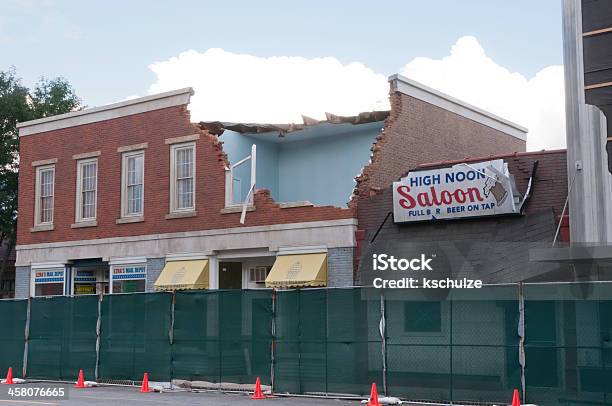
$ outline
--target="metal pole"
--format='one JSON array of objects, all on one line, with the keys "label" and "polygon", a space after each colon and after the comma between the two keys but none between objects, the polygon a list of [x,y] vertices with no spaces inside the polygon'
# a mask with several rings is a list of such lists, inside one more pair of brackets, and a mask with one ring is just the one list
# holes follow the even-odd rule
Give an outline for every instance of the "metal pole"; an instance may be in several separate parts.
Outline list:
[{"label": "metal pole", "polygon": [[524,348],[525,326],[524,294],[522,281],[518,283],[519,307],[519,323],[518,327],[519,343],[519,363],[521,366],[521,381],[522,399],[524,403],[526,400],[526,396],[525,389],[526,391],[525,374],[525,366],[526,360]]},{"label": "metal pole", "polygon": [[171,359],[170,378],[170,386],[172,389],[172,383],[174,368],[172,368],[173,362],[174,361],[172,348],[174,343],[174,336],[175,314],[176,294],[176,290],[172,290],[171,314],[171,324],[169,329],[169,333],[170,355]]},{"label": "metal pole", "polygon": [[96,381],[99,380],[99,369],[100,353],[101,331],[101,313],[102,307],[103,296],[102,292],[99,296],[97,311],[96,334],[96,359],[94,375]]},{"label": "metal pole", "polygon": [[325,338],[324,336],[325,344],[325,394],[327,395],[329,394],[328,383],[328,339],[329,341],[328,333],[329,311],[329,290],[325,288],[325,305],[326,303],[325,310],[326,310],[325,317]]},{"label": "metal pole", "polygon": [[298,348],[298,390],[299,394],[302,394],[302,377],[301,370],[302,366],[301,357],[301,341],[302,337],[301,328],[302,323],[301,320],[301,302],[300,297],[301,293],[300,289],[296,290],[298,303],[298,307],[297,311],[298,315],[298,338],[297,342]]},{"label": "metal pole", "polygon": [[271,390],[274,394],[274,380],[275,376],[274,372],[275,366],[275,347],[276,325],[276,289],[272,289],[272,304],[271,335],[271,349],[270,347],[271,355],[271,365],[270,376]]},{"label": "metal pole", "polygon": [[27,298],[26,320],[24,332],[24,352],[23,356],[22,375],[23,378],[26,378],[27,374],[28,355],[29,347],[29,341],[31,313],[31,297]]},{"label": "metal pole", "polygon": [[453,378],[453,308],[452,291],[449,297],[449,304],[450,324],[449,328],[450,332],[449,342],[450,342],[449,354],[450,354],[449,360],[450,364],[450,378],[449,376],[450,384],[450,404],[453,405],[453,383],[454,385]]},{"label": "metal pole", "polygon": [[552,247],[554,247],[556,243],[565,212],[566,211],[570,196],[571,191],[573,187],[576,176],[578,172],[577,168],[572,178],[572,180],[569,187],[567,196],[564,205],[559,221],[554,238],[552,243]]},{"label": "metal pole", "polygon": [[384,292],[385,291],[381,290],[380,301],[380,307],[381,317],[379,326],[379,330],[381,338],[382,364],[382,375],[383,389],[385,396],[388,396],[387,381],[387,360],[386,356],[387,352],[386,347],[386,324],[385,305]]}]

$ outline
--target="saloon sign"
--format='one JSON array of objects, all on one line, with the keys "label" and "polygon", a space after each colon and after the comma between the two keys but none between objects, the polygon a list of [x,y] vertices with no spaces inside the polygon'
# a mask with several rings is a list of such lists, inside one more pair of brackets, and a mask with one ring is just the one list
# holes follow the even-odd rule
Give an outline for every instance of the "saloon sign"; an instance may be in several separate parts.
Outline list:
[{"label": "saloon sign", "polygon": [[512,180],[506,165],[502,159],[472,164],[459,164],[449,168],[412,172],[398,182],[393,183],[393,193],[394,219],[395,223],[418,221],[494,215],[514,213],[518,212],[513,193]]}]

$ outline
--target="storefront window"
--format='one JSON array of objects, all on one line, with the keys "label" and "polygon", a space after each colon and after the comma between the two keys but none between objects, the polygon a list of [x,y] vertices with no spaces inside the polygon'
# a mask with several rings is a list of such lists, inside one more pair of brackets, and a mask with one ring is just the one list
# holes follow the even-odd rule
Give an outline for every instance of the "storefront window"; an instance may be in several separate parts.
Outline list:
[{"label": "storefront window", "polygon": [[34,287],[35,285],[34,294],[36,296],[60,296],[64,294],[65,270],[63,269],[55,269],[53,270],[36,270],[34,273]]},{"label": "storefront window", "polygon": [[96,294],[96,284],[97,278],[94,270],[76,270],[76,273],[74,277],[74,294],[79,295]]},{"label": "storefront window", "polygon": [[112,267],[111,272],[112,293],[127,293],[144,292],[146,283],[146,265],[118,265]]},{"label": "storefront window", "polygon": [[76,267],[73,270],[73,295],[82,295],[105,294],[109,293],[109,281],[108,274],[109,272],[107,267],[95,267],[87,269]]}]

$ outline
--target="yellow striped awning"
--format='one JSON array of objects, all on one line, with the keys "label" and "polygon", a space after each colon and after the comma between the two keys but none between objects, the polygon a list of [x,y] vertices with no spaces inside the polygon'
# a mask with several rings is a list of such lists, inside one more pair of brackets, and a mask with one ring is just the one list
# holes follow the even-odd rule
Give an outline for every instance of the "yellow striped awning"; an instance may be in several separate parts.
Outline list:
[{"label": "yellow striped awning", "polygon": [[209,289],[209,260],[200,260],[186,260],[168,261],[154,284],[156,290],[160,291],[167,290],[178,290]]},{"label": "yellow striped awning", "polygon": [[316,253],[312,254],[302,254],[278,255],[272,268],[265,281],[266,287],[293,287],[316,286],[327,286],[327,253]]}]

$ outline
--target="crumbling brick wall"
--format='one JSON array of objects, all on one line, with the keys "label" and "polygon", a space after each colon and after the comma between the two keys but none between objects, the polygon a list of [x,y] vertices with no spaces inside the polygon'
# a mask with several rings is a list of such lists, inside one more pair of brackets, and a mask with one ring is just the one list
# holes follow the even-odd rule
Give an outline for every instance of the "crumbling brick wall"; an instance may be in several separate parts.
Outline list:
[{"label": "crumbling brick wall", "polygon": [[[367,196],[388,186],[412,168],[424,163],[526,151],[525,141],[431,104],[399,92],[392,92],[390,96],[391,114],[387,119],[383,130],[372,147],[372,155],[371,162],[356,179],[357,183],[355,190],[355,196]],[[359,203],[353,199],[352,206]]]}]

